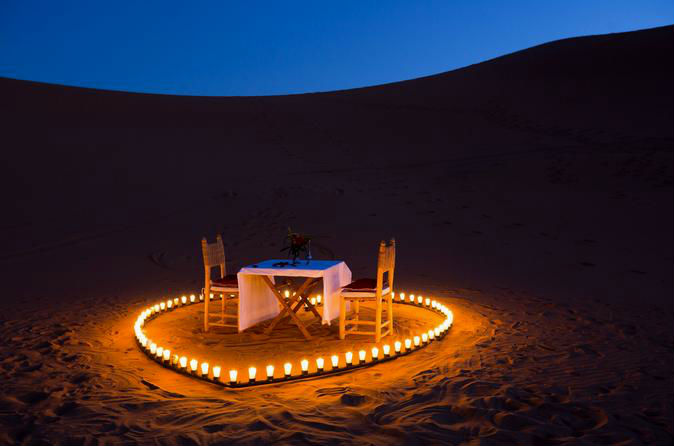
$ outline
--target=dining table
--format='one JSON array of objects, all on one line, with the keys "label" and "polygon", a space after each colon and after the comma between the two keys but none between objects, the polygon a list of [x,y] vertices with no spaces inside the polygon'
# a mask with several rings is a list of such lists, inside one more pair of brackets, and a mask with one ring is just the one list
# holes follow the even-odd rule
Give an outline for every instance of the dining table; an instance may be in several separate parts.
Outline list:
[{"label": "dining table", "polygon": [[[296,313],[301,308],[305,308],[324,324],[329,324],[340,315],[340,292],[342,287],[350,283],[352,279],[352,273],[343,260],[298,260],[294,262],[287,259],[269,259],[243,267],[237,274],[239,291],[238,314],[238,328],[239,332],[264,321],[272,319],[271,324],[265,328],[265,334],[270,334],[282,319],[289,315],[307,340],[313,338],[307,329],[308,324],[302,321]],[[286,297],[281,285],[277,284],[276,277],[301,277],[306,279],[295,292]],[[309,297],[312,290],[322,280],[322,314],[319,313]]]}]

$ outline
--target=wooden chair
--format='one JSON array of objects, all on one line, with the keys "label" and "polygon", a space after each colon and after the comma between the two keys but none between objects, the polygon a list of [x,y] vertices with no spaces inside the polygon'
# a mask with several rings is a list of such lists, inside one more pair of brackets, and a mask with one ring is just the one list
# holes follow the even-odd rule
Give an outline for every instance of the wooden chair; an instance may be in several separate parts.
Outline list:
[{"label": "wooden chair", "polygon": [[[209,325],[224,327],[233,327],[238,329],[238,280],[236,274],[228,275],[226,273],[225,255],[223,242],[220,234],[218,234],[215,243],[209,244],[205,236],[202,240],[202,249],[205,272],[205,285],[203,290],[204,302],[204,331],[208,333]],[[220,316],[220,322],[209,322],[209,303],[211,293],[220,293],[222,296],[222,304]],[[220,266],[220,277],[212,280],[212,268]],[[235,309],[235,314],[227,314],[227,306],[233,302]],[[234,318],[234,322],[226,322]]]},{"label": "wooden chair", "polygon": [[[345,339],[346,334],[375,335],[375,342],[379,342],[382,337],[393,333],[393,314],[392,295],[394,279],[395,261],[395,238],[387,244],[382,240],[379,247],[377,273],[376,279],[359,279],[343,287],[340,296],[340,339]],[[375,302],[375,320],[360,320],[360,306],[360,302]],[[354,304],[354,318],[348,319],[346,313],[346,305],[347,301]],[[374,331],[359,331],[359,325],[374,326]],[[384,300],[387,306],[387,320],[382,323]]]}]

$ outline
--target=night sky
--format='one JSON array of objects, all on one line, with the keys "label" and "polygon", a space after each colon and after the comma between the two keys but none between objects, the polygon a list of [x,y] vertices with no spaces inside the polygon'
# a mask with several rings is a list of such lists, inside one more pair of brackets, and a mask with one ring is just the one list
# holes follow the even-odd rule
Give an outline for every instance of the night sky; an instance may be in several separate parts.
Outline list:
[{"label": "night sky", "polygon": [[379,84],[443,72],[556,39],[584,35],[626,31],[674,23],[674,4],[671,0],[539,1],[399,1],[183,2],[159,1],[121,2],[3,0],[0,4],[0,76],[62,84],[128,91],[193,95],[269,95],[334,90]]}]

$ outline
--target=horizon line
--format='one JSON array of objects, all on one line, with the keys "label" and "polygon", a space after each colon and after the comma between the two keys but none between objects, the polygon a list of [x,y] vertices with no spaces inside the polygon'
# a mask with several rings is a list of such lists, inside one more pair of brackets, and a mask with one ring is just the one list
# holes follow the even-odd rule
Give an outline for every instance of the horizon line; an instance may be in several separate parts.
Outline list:
[{"label": "horizon line", "polygon": [[613,35],[634,33],[667,28],[674,28],[674,23],[671,24],[631,30],[605,33],[590,34],[566,37],[544,42],[470,64],[448,70],[422,76],[388,82],[330,90],[324,90],[290,93],[255,95],[200,95],[129,90],[125,90],[110,88],[92,87],[80,85],[66,84],[22,78],[11,77],[0,75],[0,80],[8,80],[57,87],[61,87],[98,92],[171,97],[192,98],[265,98],[325,94],[354,91],[391,85],[425,79],[450,73],[506,57],[535,48],[560,42],[571,40]]}]

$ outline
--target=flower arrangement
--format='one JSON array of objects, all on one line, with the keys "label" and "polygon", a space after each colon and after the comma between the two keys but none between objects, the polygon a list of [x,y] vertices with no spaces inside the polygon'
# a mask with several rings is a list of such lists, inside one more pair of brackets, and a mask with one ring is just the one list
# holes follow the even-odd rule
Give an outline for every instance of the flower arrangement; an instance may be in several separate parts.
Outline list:
[{"label": "flower arrangement", "polygon": [[308,264],[312,257],[310,249],[311,239],[312,238],[304,234],[293,232],[289,226],[284,242],[285,247],[280,250],[283,251],[288,251],[288,258],[292,257],[292,265],[297,265],[297,259],[303,254]]}]

